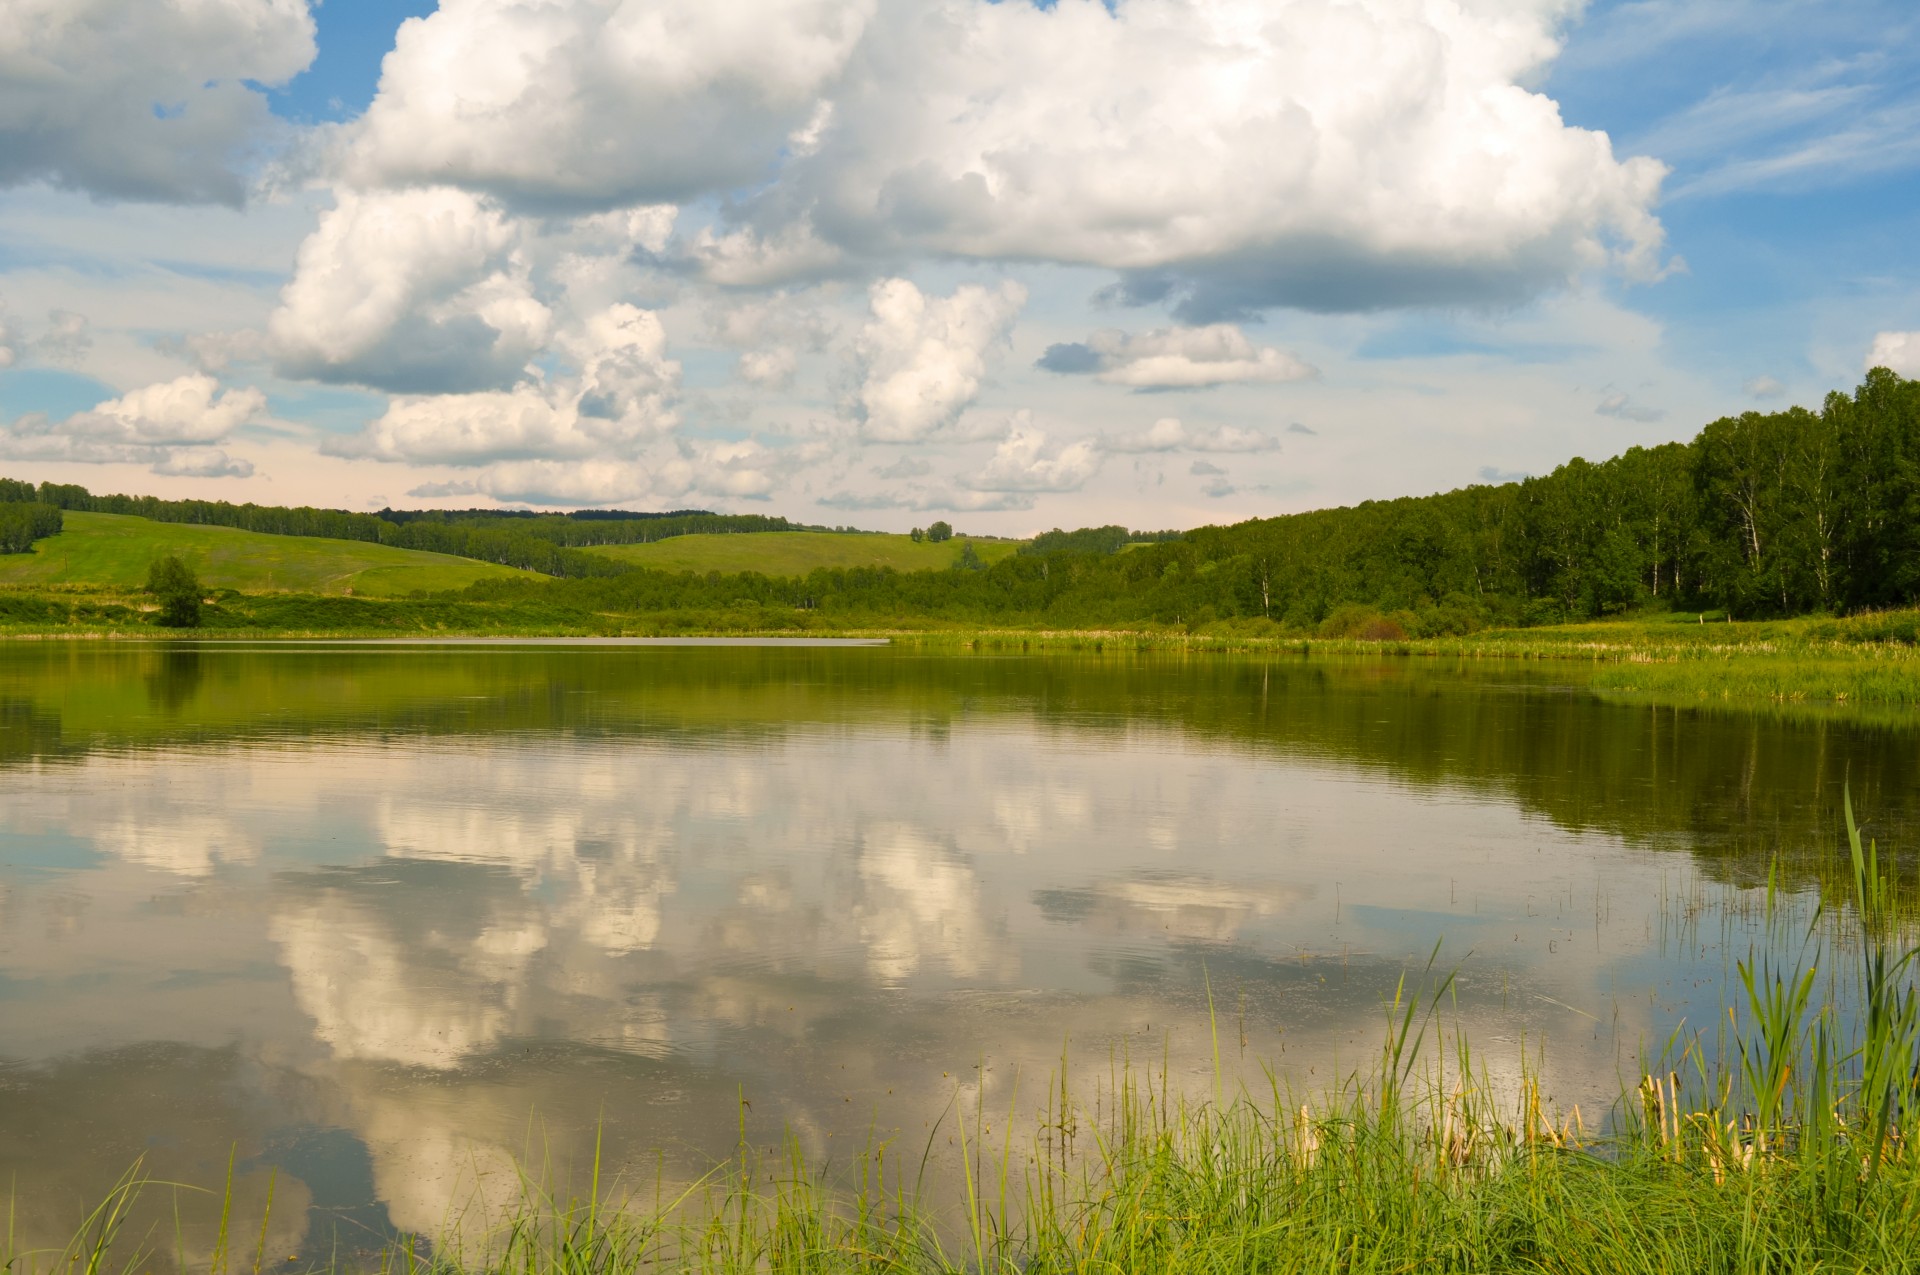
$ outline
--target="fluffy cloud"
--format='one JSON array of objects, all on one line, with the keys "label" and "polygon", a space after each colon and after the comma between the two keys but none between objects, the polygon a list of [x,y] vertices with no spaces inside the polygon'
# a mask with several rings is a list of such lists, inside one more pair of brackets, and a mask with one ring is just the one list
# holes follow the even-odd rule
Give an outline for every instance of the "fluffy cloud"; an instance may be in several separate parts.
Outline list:
[{"label": "fluffy cloud", "polygon": [[500,501],[564,506],[617,505],[649,500],[676,500],[692,497],[759,500],[769,497],[798,467],[820,458],[811,448],[771,449],[753,439],[736,442],[685,441],[666,454],[635,459],[591,459],[576,461],[540,459],[499,462],[485,466],[468,479],[423,484],[407,494],[420,497],[485,495]]},{"label": "fluffy cloud", "polygon": [[741,380],[762,389],[777,390],[790,388],[797,373],[801,353],[824,350],[834,334],[834,326],[821,311],[781,294],[737,302],[708,312],[709,336],[718,343],[742,349],[736,368]]},{"label": "fluffy cloud", "polygon": [[266,414],[267,397],[256,388],[221,391],[217,380],[205,374],[190,374],[172,381],[151,385],[98,405],[88,416],[104,426],[104,431],[126,441],[157,445],[196,445],[223,439],[235,429]]},{"label": "fluffy cloud", "polygon": [[361,187],[449,183],[535,208],[587,208],[751,192],[734,226],[697,232],[688,249],[714,281],[744,287],[913,254],[1085,264],[1122,271],[1125,300],[1172,301],[1189,317],[1223,317],[1279,304],[1321,310],[1503,301],[1529,296],[1598,265],[1657,276],[1664,234],[1652,211],[1666,169],[1650,159],[1617,159],[1605,134],[1567,126],[1553,100],[1532,89],[1559,52],[1560,29],[1578,7],[1567,0],[1476,0],[1440,5],[1394,0],[1070,0],[1048,6],[953,0],[754,0],[721,6],[687,0],[446,0],[435,14],[403,25],[371,109],[338,137],[335,172]]},{"label": "fluffy cloud", "polygon": [[532,295],[522,227],[491,201],[460,190],[436,188],[367,194],[343,191],[299,250],[295,272],[268,324],[281,372],[290,376],[358,384],[401,393],[442,393],[506,387],[551,338],[552,312]]},{"label": "fluffy cloud", "polygon": [[1105,438],[1100,445],[1105,451],[1123,453],[1161,453],[1183,451],[1218,453],[1253,453],[1279,450],[1280,444],[1275,438],[1255,430],[1229,426],[1201,429],[1188,426],[1179,419],[1170,417],[1158,420],[1146,431]]},{"label": "fluffy cloud", "polygon": [[1639,423],[1652,423],[1665,417],[1664,409],[1650,407],[1634,402],[1630,396],[1623,392],[1616,391],[1606,394],[1595,408],[1596,414]]},{"label": "fluffy cloud", "polygon": [[874,285],[870,295],[872,318],[856,340],[855,354],[861,377],[854,411],[864,437],[879,442],[917,442],[954,423],[976,396],[987,369],[986,352],[1005,339],[1026,299],[1026,289],[1011,281],[993,289],[965,284],[948,298],[928,297],[906,279],[888,279]]},{"label": "fluffy cloud", "polygon": [[1101,453],[1090,439],[1054,447],[1045,433],[1023,418],[999,445],[985,466],[966,480],[966,487],[981,491],[1010,492],[1075,492],[1100,469]]},{"label": "fluffy cloud", "polygon": [[1651,159],[1616,160],[1606,135],[1565,125],[1554,102],[1529,88],[1556,54],[1567,0],[1431,5],[1402,0],[1131,0],[1110,9],[1098,0],[1065,0],[1052,6],[935,0],[884,8],[837,88],[833,118],[812,154],[798,156],[752,206],[753,223],[770,236],[807,232],[859,253],[923,251],[974,258],[1047,260],[1120,269],[1127,300],[1175,300],[1185,315],[1216,318],[1278,304],[1320,310],[1503,300],[1530,295],[1607,262],[1640,276],[1658,273],[1663,231],[1651,212],[1665,169]]},{"label": "fluffy cloud", "polygon": [[603,207],[641,202],[679,201],[760,181],[786,151],[805,148],[807,125],[820,117],[822,93],[841,71],[865,28],[876,0],[573,0],[443,0],[435,13],[402,24],[371,107],[345,134],[341,168],[357,184],[452,183],[538,206]]},{"label": "fluffy cloud", "polygon": [[1146,390],[1202,388],[1237,382],[1283,382],[1313,377],[1316,369],[1275,347],[1256,347],[1236,324],[1221,323],[1198,327],[1169,327],[1134,336],[1114,329],[1095,333],[1087,342],[1051,346],[1036,365],[1063,374],[1093,373],[1101,382]]},{"label": "fluffy cloud", "polygon": [[645,444],[672,429],[678,418],[673,405],[682,368],[666,355],[664,330],[656,314],[621,303],[589,319],[581,331],[559,343],[578,364],[578,376],[546,382],[526,382],[503,391],[399,397],[361,436],[336,445],[338,451],[398,461],[477,465],[515,459],[542,460],[632,457]]},{"label": "fluffy cloud", "polygon": [[1884,331],[1876,335],[1866,361],[1866,368],[1883,367],[1907,377],[1920,377],[1920,332]]},{"label": "fluffy cloud", "polygon": [[254,472],[250,462],[234,459],[212,445],[266,414],[267,398],[256,388],[222,390],[213,376],[198,373],[141,388],[55,423],[35,414],[19,419],[0,432],[0,454],[19,459],[148,464],[154,473],[206,477],[244,477]]},{"label": "fluffy cloud", "polygon": [[254,85],[281,83],[305,68],[315,56],[314,27],[306,0],[9,0],[0,7],[0,185],[43,180],[106,197],[183,202],[241,202],[245,187],[236,165],[269,117],[264,97]]},{"label": "fluffy cloud", "polygon": [[13,365],[18,355],[16,346],[18,338],[8,318],[4,304],[0,302],[0,369],[4,369]]}]

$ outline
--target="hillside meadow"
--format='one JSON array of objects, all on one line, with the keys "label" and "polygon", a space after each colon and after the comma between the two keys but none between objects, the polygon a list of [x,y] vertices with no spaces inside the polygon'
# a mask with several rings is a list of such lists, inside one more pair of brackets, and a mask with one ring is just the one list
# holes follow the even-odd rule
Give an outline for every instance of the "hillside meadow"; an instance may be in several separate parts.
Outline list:
[{"label": "hillside meadow", "polygon": [[951,540],[941,543],[914,540],[906,535],[862,532],[776,531],[747,534],[690,534],[651,542],[590,547],[586,551],[627,564],[660,571],[732,574],[751,571],[770,576],[801,576],[818,569],[887,568],[903,572],[951,569],[960,561],[963,543],[971,543],[980,561],[989,565],[1016,554],[1020,542],[1003,540]]},{"label": "hillside meadow", "polygon": [[486,578],[529,577],[532,573],[456,557],[353,541],[256,533],[225,527],[156,522],[134,516],[68,511],[64,516],[65,530],[37,542],[30,553],[0,555],[0,587],[76,586],[110,590],[139,589],[153,561],[170,554],[185,560],[210,590],[386,597],[461,589]]}]

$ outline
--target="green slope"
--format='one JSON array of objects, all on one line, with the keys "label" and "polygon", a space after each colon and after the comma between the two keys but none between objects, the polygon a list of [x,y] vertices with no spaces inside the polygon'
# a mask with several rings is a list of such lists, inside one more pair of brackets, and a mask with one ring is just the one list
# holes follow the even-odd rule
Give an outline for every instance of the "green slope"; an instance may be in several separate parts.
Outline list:
[{"label": "green slope", "polygon": [[62,533],[39,541],[30,554],[0,555],[0,586],[88,585],[129,588],[143,586],[151,562],[170,553],[188,562],[209,588],[382,596],[462,588],[482,578],[535,574],[461,558],[355,541],[262,534],[221,527],[156,522],[125,515],[67,512]]},{"label": "green slope", "polygon": [[[961,551],[960,538],[939,544],[914,542],[909,536],[892,534],[796,531],[743,534],[686,535],[644,544],[595,547],[590,551],[657,570],[731,573],[753,571],[770,576],[800,576],[818,568],[882,566],[902,571],[944,570],[953,566]],[[1013,554],[1019,545],[1011,541],[973,541],[978,556],[988,565]]]}]

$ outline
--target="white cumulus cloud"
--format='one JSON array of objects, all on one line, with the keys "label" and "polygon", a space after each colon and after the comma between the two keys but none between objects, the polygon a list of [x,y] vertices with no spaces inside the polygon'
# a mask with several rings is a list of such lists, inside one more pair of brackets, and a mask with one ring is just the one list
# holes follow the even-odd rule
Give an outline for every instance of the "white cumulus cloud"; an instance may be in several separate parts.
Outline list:
[{"label": "white cumulus cloud", "polygon": [[133,442],[166,445],[191,445],[222,440],[235,429],[266,414],[267,398],[258,388],[220,390],[218,381],[210,375],[197,373],[131,391],[122,397],[101,403],[86,416],[102,425],[102,432]]},{"label": "white cumulus cloud", "polygon": [[306,0],[5,0],[0,5],[0,186],[42,180],[109,198],[239,204],[246,189],[239,162],[270,117],[258,85],[280,84],[305,68],[315,56],[314,25]]},{"label": "white cumulus cloud", "polygon": [[1023,417],[999,445],[984,467],[965,481],[967,487],[980,491],[1007,492],[1075,492],[1099,470],[1102,456],[1092,440],[1083,440],[1064,445],[1053,445],[1045,432],[1035,427]]},{"label": "white cumulus cloud", "polygon": [[476,466],[506,460],[567,460],[632,457],[642,446],[674,428],[681,364],[667,357],[664,328],[656,314],[622,303],[588,319],[581,331],[559,342],[578,364],[577,376],[521,383],[507,390],[399,397],[359,436],[336,445],[338,451],[396,461]]},{"label": "white cumulus cloud", "polygon": [[74,461],[85,463],[137,463],[149,465],[154,473],[209,477],[246,476],[254,472],[250,461],[234,459],[210,444],[224,441],[237,429],[267,415],[267,397],[256,388],[222,390],[214,376],[196,373],[143,387],[55,423],[40,415],[23,416],[0,431],[0,454],[19,459]]},{"label": "white cumulus cloud", "polygon": [[356,383],[400,393],[445,392],[506,387],[551,338],[553,313],[533,295],[522,227],[490,200],[446,186],[369,194],[343,190],[299,250],[295,272],[268,324],[280,368],[286,375],[326,381]]},{"label": "white cumulus cloud", "polygon": [[671,449],[633,459],[603,458],[576,460],[537,459],[502,461],[488,465],[459,480],[423,484],[408,493],[423,497],[485,495],[500,501],[574,507],[695,498],[744,499],[767,499],[799,467],[820,457],[809,448],[773,449],[751,439],[734,442],[686,441]]},{"label": "white cumulus cloud", "polygon": [[736,369],[741,380],[764,390],[784,390],[791,386],[798,371],[802,353],[824,350],[834,335],[835,325],[819,308],[782,293],[757,298],[737,299],[709,310],[707,317],[709,339],[741,350]]},{"label": "white cumulus cloud", "polygon": [[1122,272],[1122,298],[1169,302],[1198,322],[1281,305],[1326,310],[1509,301],[1531,296],[1599,266],[1649,278],[1662,272],[1663,232],[1654,210],[1666,169],[1653,159],[1617,157],[1606,134],[1569,126],[1540,84],[1579,6],[1571,0],[1070,0],[1048,6],[956,0],[735,0],[446,0],[433,15],[403,24],[370,110],[336,137],[334,174],[361,188],[450,184],[544,211],[735,196],[736,218],[694,232],[686,248],[712,281],[743,288],[915,255],[1092,265]]},{"label": "white cumulus cloud", "polygon": [[1205,320],[1280,304],[1326,311],[1527,297],[1588,269],[1609,264],[1641,278],[1659,273],[1663,232],[1652,211],[1666,169],[1652,159],[1617,159],[1605,134],[1567,126],[1553,100],[1530,87],[1559,52],[1559,30],[1575,8],[1564,0],[1432,4],[1406,0],[1125,0],[1064,0],[1052,6],[931,0],[884,7],[836,89],[834,114],[812,153],[796,157],[751,207],[750,222],[768,238],[808,234],[858,253],[930,252],[970,258],[1078,263],[1122,270],[1129,300],[1175,300],[1184,314]]},{"label": "white cumulus cloud", "polygon": [[1257,430],[1231,426],[1200,428],[1190,426],[1177,418],[1159,418],[1148,430],[1105,438],[1100,445],[1105,451],[1121,453],[1165,453],[1181,451],[1216,453],[1254,453],[1280,450],[1279,440]]},{"label": "white cumulus cloud", "polygon": [[360,184],[452,183],[534,205],[586,207],[679,200],[760,181],[820,110],[821,95],[842,70],[865,28],[875,0],[443,0],[435,13],[401,25],[370,109],[346,132],[341,168]]},{"label": "white cumulus cloud", "polygon": [[1883,331],[1876,335],[1866,361],[1866,368],[1883,367],[1907,377],[1920,377],[1920,331]]},{"label": "white cumulus cloud", "polygon": [[1614,391],[1605,394],[1595,409],[1596,414],[1639,423],[1651,423],[1662,419],[1666,414],[1664,409],[1644,405],[1636,402],[1626,392]]},{"label": "white cumulus cloud", "polygon": [[1247,382],[1277,383],[1311,378],[1317,370],[1296,357],[1274,347],[1257,347],[1236,324],[1219,323],[1197,327],[1169,327],[1134,336],[1119,330],[1098,331],[1085,342],[1051,346],[1038,364],[1045,369],[1065,373],[1091,372],[1101,382],[1145,390],[1188,389]]},{"label": "white cumulus cloud", "polygon": [[919,442],[954,423],[976,396],[987,371],[987,351],[1005,340],[1028,294],[1020,284],[1009,282],[992,289],[977,285],[961,285],[949,298],[929,297],[908,280],[895,278],[875,283],[870,296],[872,318],[856,339],[855,354],[861,377],[854,410],[864,436],[876,442]]}]

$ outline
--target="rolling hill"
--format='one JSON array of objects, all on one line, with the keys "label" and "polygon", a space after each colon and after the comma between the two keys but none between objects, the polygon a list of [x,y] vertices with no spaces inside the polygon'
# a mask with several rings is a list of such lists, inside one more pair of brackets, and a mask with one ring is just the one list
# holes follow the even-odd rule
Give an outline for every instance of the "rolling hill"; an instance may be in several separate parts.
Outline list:
[{"label": "rolling hill", "polygon": [[[913,541],[908,535],[809,531],[685,535],[648,543],[596,547],[587,551],[655,570],[734,573],[752,571],[771,576],[800,576],[818,568],[889,567],[902,572],[948,569],[956,563],[963,542],[959,538],[940,544]],[[974,540],[975,552],[989,565],[1017,552],[1018,542]]]},{"label": "rolling hill", "polygon": [[535,574],[467,559],[356,541],[262,534],[223,527],[157,522],[134,516],[69,511],[65,515],[65,531],[37,542],[32,553],[0,555],[0,586],[88,585],[133,588],[143,585],[151,562],[170,553],[188,562],[208,587],[247,591],[388,596],[462,588],[480,579]]}]

